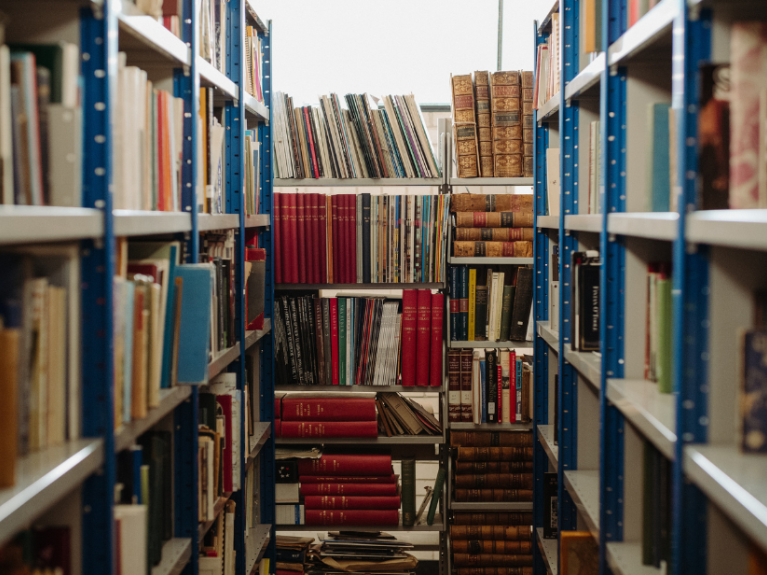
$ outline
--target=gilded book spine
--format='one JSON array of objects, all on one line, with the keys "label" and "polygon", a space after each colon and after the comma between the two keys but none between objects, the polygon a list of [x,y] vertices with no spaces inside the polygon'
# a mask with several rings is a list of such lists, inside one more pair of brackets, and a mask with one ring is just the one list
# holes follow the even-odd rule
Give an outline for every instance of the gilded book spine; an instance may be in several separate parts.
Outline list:
[{"label": "gilded book spine", "polygon": [[453,431],[451,434],[451,447],[534,447],[533,434],[529,432],[522,432],[508,431],[504,432],[490,431]]},{"label": "gilded book spine", "polygon": [[477,124],[475,108],[474,88],[471,75],[451,76],[451,87],[453,102],[453,121],[455,154],[459,178],[479,177],[479,158]]},{"label": "gilded book spine", "polygon": [[521,97],[521,83],[520,72],[516,71],[497,72],[490,75],[490,83],[492,115],[492,125],[494,176],[499,177],[521,177],[523,173],[523,127]]},{"label": "gilded book spine", "polygon": [[530,526],[526,525],[460,525],[454,524],[450,526],[450,536],[453,541],[462,540],[498,540],[521,541],[530,541],[532,538],[532,530]]},{"label": "gilded book spine", "polygon": [[499,513],[487,512],[482,512],[478,513],[454,513],[453,524],[457,526],[473,526],[478,525],[507,526],[530,526],[533,520],[531,512],[503,512]]},{"label": "gilded book spine", "polygon": [[476,111],[477,119],[478,133],[480,172],[481,177],[494,177],[492,144],[491,107],[489,80],[489,72],[485,71],[478,71],[474,73],[475,87]]},{"label": "gilded book spine", "polygon": [[532,71],[523,71],[521,74],[521,82],[522,86],[521,95],[523,134],[523,177],[533,177],[533,103],[534,81]]},{"label": "gilded book spine", "polygon": [[460,502],[531,502],[533,497],[533,493],[532,489],[455,489],[455,501]]},{"label": "gilded book spine", "polygon": [[458,489],[533,489],[533,473],[510,473],[508,474],[456,474],[455,479],[455,487]]}]

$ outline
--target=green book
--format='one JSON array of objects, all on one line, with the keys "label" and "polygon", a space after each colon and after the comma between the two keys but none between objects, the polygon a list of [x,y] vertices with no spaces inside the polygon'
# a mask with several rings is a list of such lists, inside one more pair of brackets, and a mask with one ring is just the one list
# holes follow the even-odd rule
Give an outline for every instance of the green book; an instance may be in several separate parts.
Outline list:
[{"label": "green book", "polygon": [[401,500],[402,508],[403,526],[409,527],[414,525],[416,513],[416,499],[415,495],[416,481],[416,464],[414,459],[405,459],[401,461],[402,479],[402,493]]},{"label": "green book", "polygon": [[347,336],[346,329],[346,298],[338,298],[338,321],[339,343],[339,385],[347,385],[346,368],[346,340]]},{"label": "green book", "polygon": [[509,285],[504,285],[503,288],[501,322],[499,341],[509,341],[514,296],[515,290],[515,286]]},{"label": "green book", "polygon": [[661,393],[671,393],[673,385],[672,380],[672,337],[673,332],[672,325],[672,278],[666,278],[657,280],[658,322],[659,330],[658,345],[657,376],[658,388]]},{"label": "green book", "polygon": [[435,515],[440,499],[444,483],[446,472],[444,468],[440,467],[437,474],[427,517],[427,524],[431,526],[433,524]]}]

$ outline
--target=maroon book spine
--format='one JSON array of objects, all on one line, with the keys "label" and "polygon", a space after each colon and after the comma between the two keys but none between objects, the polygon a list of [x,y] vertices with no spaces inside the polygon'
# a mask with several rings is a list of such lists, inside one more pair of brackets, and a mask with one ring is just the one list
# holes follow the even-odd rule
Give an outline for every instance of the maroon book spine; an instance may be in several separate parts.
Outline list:
[{"label": "maroon book spine", "polygon": [[312,260],[311,264],[312,272],[312,283],[322,283],[321,266],[321,236],[319,228],[319,202],[321,198],[319,193],[312,193],[312,213],[311,228],[312,230],[310,250],[306,253],[312,253]]},{"label": "maroon book spine", "polygon": [[402,362],[401,366],[403,386],[415,386],[416,382],[416,329],[418,310],[418,294],[417,290],[403,290],[402,340]]},{"label": "maroon book spine", "polygon": [[357,215],[356,210],[357,196],[352,194],[350,201],[350,251],[351,274],[350,283],[357,283],[357,260],[356,256],[357,252]]},{"label": "maroon book spine", "polygon": [[297,231],[298,273],[298,283],[307,283],[306,268],[305,237],[305,194],[299,192],[296,196],[296,201],[297,207],[296,211]]},{"label": "maroon book spine", "polygon": [[345,283],[355,283],[356,278],[352,278],[352,266],[353,256],[351,238],[352,207],[354,195],[350,194],[345,194],[344,219],[345,228],[344,247],[344,257]]},{"label": "maroon book spine", "polygon": [[429,376],[431,356],[430,352],[431,340],[431,294],[430,290],[418,290],[417,301],[417,339],[416,343],[417,355],[422,360],[416,362],[416,385],[421,386],[430,386],[430,380]]},{"label": "maroon book spine", "polygon": [[473,422],[471,385],[472,379],[473,353],[471,349],[461,350],[460,361],[460,377],[461,399],[461,422]]},{"label": "maroon book spine", "polygon": [[369,455],[357,454],[324,454],[318,459],[306,459],[298,461],[298,476],[320,476],[325,477],[334,475],[343,476],[385,476],[389,477],[392,475],[391,456],[378,454]]},{"label": "maroon book spine", "polygon": [[320,252],[319,265],[320,263],[320,283],[327,283],[327,219],[326,196],[323,194],[318,194],[318,224],[319,238],[320,240],[318,248]]},{"label": "maroon book spine", "polygon": [[436,293],[431,295],[431,341],[430,352],[431,356],[430,375],[430,386],[441,386],[443,375],[443,325],[444,303],[444,294],[440,293]]},{"label": "maroon book spine", "polygon": [[290,247],[287,251],[286,255],[289,259],[290,278],[287,283],[299,283],[299,270],[298,251],[297,228],[297,194],[286,194],[286,197],[289,198],[289,208],[288,210],[289,226],[288,242]]},{"label": "maroon book spine", "polygon": [[397,495],[397,487],[396,483],[311,483],[300,485],[300,494],[304,496],[317,495],[326,495],[367,496],[371,495],[382,496],[390,496]]},{"label": "maroon book spine", "polygon": [[336,421],[340,422],[347,421],[377,421],[375,398],[365,398],[309,398],[292,395],[282,399],[281,418],[285,421],[320,421],[325,422]]},{"label": "maroon book spine", "polygon": [[399,525],[399,510],[329,510],[307,509],[305,512],[305,525],[332,526],[395,526]]},{"label": "maroon book spine", "polygon": [[398,510],[400,506],[400,496],[395,495],[391,496],[357,496],[335,495],[310,495],[305,497],[305,509],[352,509],[356,510],[367,509],[393,509]]},{"label": "maroon book spine", "polygon": [[313,206],[314,194],[310,193],[303,194],[304,208],[304,240],[302,246],[302,251],[304,252],[305,270],[305,279],[306,283],[314,283],[313,278],[313,261],[311,247],[313,243],[312,206]]},{"label": "maroon book spine", "polygon": [[340,245],[342,242],[339,232],[339,196],[334,194],[331,198],[331,219],[333,243],[332,249],[333,251],[332,259],[333,263],[333,283],[343,283],[341,269],[341,264],[339,257]]},{"label": "maroon book spine", "polygon": [[283,283],[283,276],[282,257],[283,253],[282,240],[283,226],[281,206],[280,204],[282,195],[281,193],[274,193],[274,201],[273,214],[274,224],[274,231],[275,253],[274,257],[275,283]]},{"label": "maroon book spine", "polygon": [[396,486],[399,480],[399,475],[389,474],[390,475],[376,476],[315,476],[309,475],[307,476],[299,475],[299,481],[302,485],[307,484],[329,484],[344,483],[367,484],[392,484]]},{"label": "maroon book spine", "polygon": [[364,437],[375,438],[378,434],[378,430],[377,421],[328,421],[324,422],[310,421],[288,421],[282,420],[282,437],[287,438],[347,438]]},{"label": "maroon book spine", "polygon": [[275,397],[274,414],[275,419],[281,419],[281,415],[282,411],[281,407],[282,405],[282,398],[280,397]]}]

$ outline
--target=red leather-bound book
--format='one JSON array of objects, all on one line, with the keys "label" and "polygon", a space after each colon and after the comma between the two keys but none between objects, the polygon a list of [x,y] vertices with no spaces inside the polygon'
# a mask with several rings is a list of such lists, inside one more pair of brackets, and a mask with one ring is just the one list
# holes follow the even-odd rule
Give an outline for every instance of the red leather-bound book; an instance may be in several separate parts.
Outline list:
[{"label": "red leather-bound book", "polygon": [[346,283],[346,235],[345,212],[345,194],[334,196],[336,203],[335,212],[337,215],[337,227],[334,228],[334,236],[338,237],[337,247],[335,255],[337,264],[336,266],[337,274],[336,283]]},{"label": "red leather-bound book", "polygon": [[282,409],[282,398],[280,397],[275,397],[274,412],[274,418],[277,419],[281,419]]},{"label": "red leather-bound book", "polygon": [[498,355],[499,359],[497,367],[497,395],[498,401],[497,405],[498,407],[497,412],[498,410],[497,422],[503,422],[503,413],[502,408],[503,404],[502,397],[502,368],[500,360],[500,352]]},{"label": "red leather-bound book", "polygon": [[328,271],[327,267],[328,263],[327,249],[328,249],[326,197],[324,194],[318,194],[318,218],[319,256],[320,274],[319,283],[328,283]]},{"label": "red leather-bound book", "polygon": [[319,176],[319,171],[318,167],[314,141],[313,134],[311,128],[312,123],[309,117],[309,113],[310,107],[306,105],[303,109],[307,131],[312,162],[313,172],[312,177],[318,180]]},{"label": "red leather-bound book", "polygon": [[461,398],[461,422],[473,422],[472,403],[472,393],[471,389],[472,379],[472,369],[473,353],[471,349],[461,350],[460,361],[460,376]]},{"label": "red leather-bound book", "polygon": [[509,366],[510,408],[510,423],[516,423],[517,405],[516,364],[516,351],[511,351],[509,355]]},{"label": "red leather-bound book", "polygon": [[403,386],[415,386],[416,382],[416,351],[418,298],[418,294],[417,290],[403,290],[402,338],[402,362],[401,369]]},{"label": "red leather-bound book", "polygon": [[350,256],[351,272],[350,283],[357,283],[357,233],[357,219],[356,206],[357,198],[356,194],[352,194],[350,200],[350,237],[349,241],[350,249]]},{"label": "red leather-bound book", "polygon": [[444,294],[440,293],[436,293],[431,295],[431,339],[430,352],[431,356],[430,375],[430,386],[441,386],[443,378],[443,325],[444,303]]},{"label": "red leather-bound book", "polygon": [[353,454],[324,454],[318,459],[306,459],[298,461],[298,476],[305,476],[392,476],[391,456],[378,454],[373,455]]},{"label": "red leather-bound book", "polygon": [[399,510],[329,510],[307,509],[305,512],[305,525],[338,526],[395,526],[399,525]]},{"label": "red leather-bound book", "polygon": [[395,495],[391,496],[357,496],[335,495],[310,495],[305,497],[305,509],[352,509],[356,510],[365,509],[399,509],[401,501],[399,496]]},{"label": "red leather-bound book", "polygon": [[377,421],[331,421],[327,422],[287,421],[282,419],[282,437],[289,438],[348,438],[363,437],[374,438],[378,436],[378,432]]},{"label": "red leather-bound book", "polygon": [[297,232],[297,244],[298,268],[299,274],[298,279],[298,283],[307,283],[306,266],[306,253],[304,248],[305,244],[305,194],[297,193],[296,198],[297,209],[296,210]]},{"label": "red leather-bound book", "polygon": [[332,265],[333,274],[332,283],[343,283],[341,261],[339,258],[339,249],[342,239],[339,230],[339,207],[338,209],[339,198],[338,194],[330,196],[331,206],[331,213],[332,235],[333,240],[332,245],[332,255],[333,267]]},{"label": "red leather-bound book", "polygon": [[[233,459],[232,446],[231,442],[225,442],[222,450],[223,480],[223,490],[229,492],[233,491]],[[220,405],[224,415],[225,434],[229,437],[233,437],[232,412],[232,396],[223,394],[216,396],[217,403]]]},{"label": "red leather-bound book", "polygon": [[417,357],[421,360],[416,362],[416,385],[421,386],[426,386],[430,385],[430,379],[429,377],[431,357],[430,351],[431,339],[431,294],[430,290],[418,290],[417,303],[417,339],[416,343]]},{"label": "red leather-bound book", "polygon": [[338,302],[337,298],[330,298],[331,344],[332,378],[332,385],[339,385],[339,360],[338,337]]},{"label": "red leather-bound book", "polygon": [[321,198],[320,194],[316,193],[312,193],[311,208],[311,229],[310,242],[306,253],[311,254],[311,283],[322,283],[321,272],[320,252],[321,250],[321,236],[319,232],[319,202]]},{"label": "red leather-bound book", "polygon": [[343,219],[343,243],[342,247],[343,255],[343,262],[344,278],[343,283],[353,283],[351,276],[351,244],[350,225],[351,221],[350,214],[350,200],[353,196],[349,194],[344,194],[343,199],[343,209],[342,213]]},{"label": "red leather-bound book", "polygon": [[397,485],[394,483],[310,483],[300,485],[300,494],[304,496],[321,495],[369,496],[392,496],[397,495]]},{"label": "red leather-bound book", "polygon": [[398,485],[399,475],[391,474],[392,475],[374,476],[320,476],[299,476],[299,481],[302,485],[309,484],[388,484]]},{"label": "red leather-bound book", "polygon": [[274,252],[273,262],[275,273],[275,283],[283,283],[282,258],[283,253],[282,240],[283,225],[281,207],[280,203],[282,197],[282,193],[274,193],[273,196],[274,244]]},{"label": "red leather-bound book", "polygon": [[281,431],[281,420],[279,419],[275,419],[274,421],[274,425],[275,437],[280,437],[282,436]]},{"label": "red leather-bound book", "polygon": [[341,398],[329,398],[303,397],[299,395],[293,395],[282,398],[282,421],[321,421],[325,422],[334,421],[340,422],[347,421],[377,421],[375,398],[353,398],[349,397]]},{"label": "red leather-bound book", "polygon": [[288,259],[288,267],[290,271],[289,277],[287,280],[288,283],[299,283],[299,277],[297,227],[297,194],[285,194],[288,199],[288,210],[286,214],[288,221],[288,225],[287,230],[288,232],[286,256]]}]

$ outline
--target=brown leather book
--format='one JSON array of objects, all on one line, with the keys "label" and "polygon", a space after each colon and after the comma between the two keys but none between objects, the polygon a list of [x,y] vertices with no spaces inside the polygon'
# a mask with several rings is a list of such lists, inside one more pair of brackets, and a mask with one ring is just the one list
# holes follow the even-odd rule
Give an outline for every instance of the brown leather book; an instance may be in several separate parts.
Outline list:
[{"label": "brown leather book", "polygon": [[507,474],[456,474],[455,479],[455,487],[458,489],[533,489],[533,473],[509,473]]},{"label": "brown leather book", "polygon": [[0,455],[4,464],[0,468],[0,488],[12,487],[15,483],[15,473],[17,454],[18,436],[18,385],[20,342],[20,329],[0,329],[0,390],[3,400],[0,404]]},{"label": "brown leather book", "polygon": [[499,241],[503,242],[518,241],[533,241],[533,227],[520,227],[518,228],[456,228],[454,239],[457,241]]},{"label": "brown leather book", "polygon": [[532,554],[525,555],[521,554],[478,554],[454,553],[453,564],[457,567],[471,567],[475,566],[490,567],[509,567],[532,566],[533,557]]},{"label": "brown leather book", "polygon": [[[451,212],[515,212],[528,211],[532,212],[533,208],[533,198],[532,194],[478,194],[460,193],[451,195],[450,208]],[[463,227],[486,227],[473,225]]]},{"label": "brown leather book", "polygon": [[530,396],[532,381],[532,372],[531,368],[528,364],[522,363],[522,386],[521,409],[521,422],[527,422],[531,420],[530,405]]},{"label": "brown leather book", "polygon": [[522,154],[524,149],[522,140],[497,140],[493,142],[492,152],[497,155],[515,155]]},{"label": "brown leather book", "polygon": [[524,567],[469,567],[456,569],[456,575],[533,575],[533,566],[526,566]]},{"label": "brown leather book", "polygon": [[523,129],[521,124],[517,125],[511,126],[493,126],[492,129],[493,140],[514,139],[521,140],[523,136],[522,129]]},{"label": "brown leather book", "polygon": [[[521,71],[521,83],[523,90],[527,89],[532,90],[534,85],[533,82],[534,82],[533,71]],[[531,98],[532,100],[532,95]]]},{"label": "brown leather book", "polygon": [[454,253],[454,257],[532,257],[533,253],[532,242],[524,241],[509,242],[457,241],[453,241]]},{"label": "brown leather book", "polygon": [[[460,229],[465,228],[478,228],[482,229],[491,228],[533,228],[534,218],[532,210],[524,210],[519,212],[460,212],[456,213],[456,228]],[[454,239],[462,240],[456,236]]]},{"label": "brown leather book", "polygon": [[532,489],[455,489],[455,501],[462,502],[531,502],[533,495]]},{"label": "brown leather book", "polygon": [[452,540],[452,546],[454,553],[489,554],[528,554],[532,553],[532,541],[488,540]]},{"label": "brown leather book", "polygon": [[513,460],[532,461],[533,457],[533,447],[457,447],[457,461],[508,461]]},{"label": "brown leather book", "polygon": [[481,177],[493,177],[494,173],[492,155],[491,102],[489,80],[489,72],[485,71],[478,71],[474,73],[475,87],[476,110],[478,130],[479,151],[480,159],[480,173]]},{"label": "brown leather book", "polygon": [[491,431],[451,431],[451,447],[530,447],[534,446],[533,434],[529,432],[507,431],[503,432]]},{"label": "brown leather book", "polygon": [[471,474],[494,473],[509,473],[532,472],[533,468],[532,461],[475,461],[471,462],[463,461],[455,462],[455,470],[456,474]]},{"label": "brown leather book", "polygon": [[519,540],[528,541],[532,539],[532,527],[527,525],[521,526],[489,525],[450,525],[450,535],[451,539],[454,543],[458,540],[510,540],[514,541]]},{"label": "brown leather book", "polygon": [[482,512],[478,513],[455,513],[453,519],[453,525],[496,525],[507,526],[518,525],[527,526],[531,525],[533,520],[531,512],[503,512],[499,513],[487,512]]},{"label": "brown leather book", "polygon": [[510,178],[515,177],[522,177],[523,173],[523,158],[522,154],[507,154],[503,155],[495,153],[494,156],[494,169],[497,177],[506,177]]},{"label": "brown leather book", "polygon": [[453,121],[455,154],[457,165],[458,177],[462,178],[475,177],[479,176],[479,158],[477,124],[475,109],[474,87],[471,74],[451,76],[451,89],[453,104]]}]

